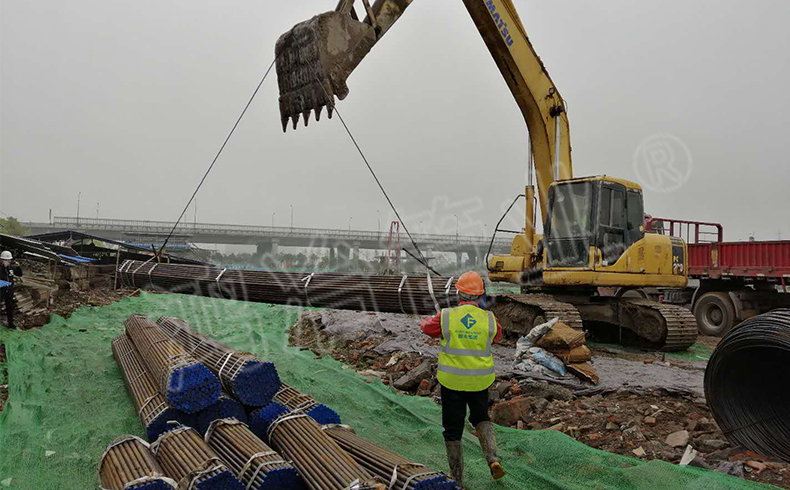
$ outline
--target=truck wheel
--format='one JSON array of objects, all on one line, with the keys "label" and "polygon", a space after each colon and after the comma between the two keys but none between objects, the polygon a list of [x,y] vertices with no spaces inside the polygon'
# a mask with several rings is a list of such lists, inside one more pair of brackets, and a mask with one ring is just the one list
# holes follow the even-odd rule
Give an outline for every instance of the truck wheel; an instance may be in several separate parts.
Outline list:
[{"label": "truck wheel", "polygon": [[694,312],[700,333],[712,336],[722,336],[734,326],[736,319],[735,308],[728,294],[723,292],[707,292],[697,302],[694,307]]}]

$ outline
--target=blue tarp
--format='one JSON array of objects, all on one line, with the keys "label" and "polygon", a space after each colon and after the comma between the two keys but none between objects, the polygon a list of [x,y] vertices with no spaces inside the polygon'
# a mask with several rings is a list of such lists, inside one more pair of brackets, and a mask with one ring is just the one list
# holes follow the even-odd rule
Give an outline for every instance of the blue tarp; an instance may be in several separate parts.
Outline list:
[{"label": "blue tarp", "polygon": [[79,263],[88,263],[97,261],[97,259],[82,257],[78,257],[70,256],[62,254],[58,254],[58,257],[71,261]]},{"label": "blue tarp", "polygon": [[0,288],[8,287],[12,285],[12,283],[0,280]]}]

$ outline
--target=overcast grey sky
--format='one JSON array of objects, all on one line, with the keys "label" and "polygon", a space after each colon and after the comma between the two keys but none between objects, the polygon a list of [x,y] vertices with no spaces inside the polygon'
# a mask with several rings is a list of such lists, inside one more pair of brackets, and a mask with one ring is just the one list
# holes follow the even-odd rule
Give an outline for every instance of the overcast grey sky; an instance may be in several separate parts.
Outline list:
[{"label": "overcast grey sky", "polygon": [[[297,22],[335,7],[336,0],[260,1],[239,0],[125,1],[0,0],[0,212],[26,220],[47,221],[50,207],[56,216],[75,216],[78,192],[82,193],[81,215],[95,217],[97,201],[103,218],[175,220],[272,58],[276,38]],[[724,222],[729,239],[743,239],[755,231],[758,239],[790,238],[785,211],[790,207],[788,152],[790,145],[790,57],[790,2],[783,0],[713,0],[637,2],[630,0],[573,1],[515,0],[528,34],[569,106],[575,175],[606,174],[640,182],[639,162],[645,142],[670,141],[681,161],[691,154],[691,172],[684,184],[670,193],[645,189],[646,210],[653,215]],[[350,96],[338,106],[413,231],[455,233],[455,214],[459,214],[461,234],[489,233],[506,206],[523,189],[526,165],[526,129],[521,115],[460,0],[415,0],[413,6],[349,79]],[[293,204],[295,226],[347,228],[377,229],[380,214],[384,229],[392,214],[336,118],[283,134],[279,122],[276,77],[272,73],[198,197],[197,220],[204,222],[268,224],[288,225]],[[518,226],[524,206],[518,206],[508,227]]]}]

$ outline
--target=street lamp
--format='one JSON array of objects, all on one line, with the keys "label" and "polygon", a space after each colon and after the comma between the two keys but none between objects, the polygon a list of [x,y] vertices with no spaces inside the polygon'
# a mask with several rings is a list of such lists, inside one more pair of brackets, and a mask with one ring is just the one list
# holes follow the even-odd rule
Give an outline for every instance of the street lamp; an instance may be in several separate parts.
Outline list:
[{"label": "street lamp", "polygon": [[290,205],[291,215],[291,234],[293,231],[293,205]]},{"label": "street lamp", "polygon": [[420,220],[418,227],[418,232],[421,233],[422,233],[422,226],[423,220]]},{"label": "street lamp", "polygon": [[380,210],[377,210],[378,220],[378,232],[380,236],[381,230],[381,223]]},{"label": "street lamp", "polygon": [[274,228],[274,222],[275,212],[272,212],[271,219],[271,227]]},{"label": "street lamp", "polygon": [[99,202],[97,202],[96,213],[96,218],[98,221],[99,217]]},{"label": "street lamp", "polygon": [[351,228],[351,222],[353,218],[353,216],[350,216],[348,222],[348,229],[350,232]]},{"label": "street lamp", "polygon": [[456,236],[458,242],[459,230],[459,219],[457,215],[455,214],[452,215],[456,218]]},{"label": "street lamp", "polygon": [[80,208],[81,192],[78,192],[77,209],[77,222],[79,225],[80,212]]}]

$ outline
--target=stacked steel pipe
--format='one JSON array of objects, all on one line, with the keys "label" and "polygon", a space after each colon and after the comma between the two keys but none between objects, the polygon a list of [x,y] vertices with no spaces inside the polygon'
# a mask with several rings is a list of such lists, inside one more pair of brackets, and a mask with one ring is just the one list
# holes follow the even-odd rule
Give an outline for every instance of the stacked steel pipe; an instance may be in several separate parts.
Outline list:
[{"label": "stacked steel pipe", "polygon": [[254,435],[247,425],[235,419],[230,418],[215,421],[210,427],[206,434],[206,441],[220,457],[235,473],[248,490],[303,490],[304,482],[292,464],[284,460],[279,454],[264,443],[261,439]]},{"label": "stacked steel pipe", "polygon": [[305,273],[226,269],[221,268],[134,261],[129,260],[119,266],[118,275],[125,285],[203,296],[219,297],[259,302],[356,310],[419,314],[435,314],[435,302],[441,307],[457,305],[454,278],[429,278],[425,275],[401,276],[372,276],[332,273]]},{"label": "stacked steel pipe", "polygon": [[221,380],[223,387],[245,405],[259,407],[267,405],[280,387],[280,379],[273,364],[262,360],[251,354],[238,352],[213,339],[196,332],[185,322],[177,318],[164,316],[157,321],[160,329],[207,367]]},{"label": "stacked steel pipe", "polygon": [[153,379],[146,370],[144,363],[134,345],[126,334],[121,334],[112,341],[112,352],[123,374],[126,386],[139,417],[145,429],[148,440],[153,441],[170,428],[173,422],[187,424],[192,420],[190,416],[171,407],[160,393]]},{"label": "stacked steel pipe", "polygon": [[220,382],[205,366],[199,363],[176,342],[165,334],[157,325],[143,315],[132,315],[125,322],[126,332],[138,350],[153,378],[158,380],[160,392],[173,407],[187,413],[195,413],[217,402],[220,395]]},{"label": "stacked steel pipe", "polygon": [[99,462],[99,476],[102,489],[111,490],[175,490],[176,482],[164,476],[162,469],[150,452],[148,444],[135,436],[126,435],[115,440],[107,447]]},{"label": "stacked steel pipe", "polygon": [[458,484],[441,472],[433,471],[420,464],[415,463],[386,449],[380,447],[358,436],[350,427],[337,425],[327,425],[321,428],[331,438],[357,462],[372,474],[380,477],[390,482],[390,488],[395,488],[403,490],[459,490]]},{"label": "stacked steel pipe", "polygon": [[707,401],[716,421],[727,438],[736,447],[744,447],[760,454],[771,455],[790,463],[790,412],[788,408],[790,397],[781,380],[790,362],[790,309],[779,309],[748,319],[727,333],[713,352],[706,368],[704,384]]},{"label": "stacked steel pipe", "polygon": [[277,402],[292,411],[297,411],[305,413],[321,425],[330,424],[341,424],[340,416],[333,410],[323,404],[319,403],[312,397],[299,391],[283,382],[280,389],[274,397],[273,401]]},{"label": "stacked steel pipe", "polygon": [[216,420],[230,418],[234,418],[242,422],[247,423],[247,416],[244,407],[236,400],[224,393],[220,397],[217,403],[203,410],[196,415],[196,428],[204,435],[212,423]]},{"label": "stacked steel pipe", "polygon": [[195,430],[189,427],[182,426],[164,434],[150,447],[152,453],[165,472],[171,477],[178,482],[179,490],[244,490],[244,486],[228,468],[214,451],[200,436]]},{"label": "stacked steel pipe", "polygon": [[283,456],[291,460],[311,490],[345,490],[352,487],[362,489],[383,489],[387,487],[377,483],[376,479],[326,434],[321,430],[321,426],[308,416],[302,413],[293,413],[278,403],[273,403],[263,409],[268,415],[268,424],[259,428],[265,428],[265,434],[255,434],[264,438]]}]

